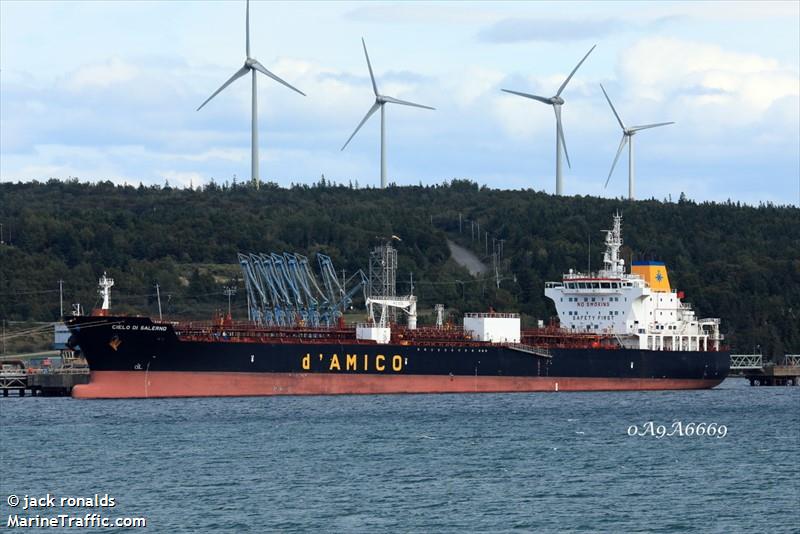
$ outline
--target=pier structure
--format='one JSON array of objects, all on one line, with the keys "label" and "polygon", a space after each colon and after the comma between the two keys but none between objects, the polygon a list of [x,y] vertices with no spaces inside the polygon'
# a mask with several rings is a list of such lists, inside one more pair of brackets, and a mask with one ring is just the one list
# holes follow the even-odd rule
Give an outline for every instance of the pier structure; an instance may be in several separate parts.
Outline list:
[{"label": "pier structure", "polygon": [[2,360],[0,364],[0,391],[3,397],[8,397],[10,392],[16,392],[17,396],[22,397],[28,392],[33,396],[69,396],[75,385],[89,383],[89,369],[78,367],[72,368],[68,367],[50,370],[35,368],[26,368],[22,360]]},{"label": "pier structure", "polygon": [[771,362],[763,363],[761,354],[736,355],[731,354],[731,371],[738,372],[748,380],[751,386],[800,386],[800,354],[787,354],[780,363],[776,364]]}]

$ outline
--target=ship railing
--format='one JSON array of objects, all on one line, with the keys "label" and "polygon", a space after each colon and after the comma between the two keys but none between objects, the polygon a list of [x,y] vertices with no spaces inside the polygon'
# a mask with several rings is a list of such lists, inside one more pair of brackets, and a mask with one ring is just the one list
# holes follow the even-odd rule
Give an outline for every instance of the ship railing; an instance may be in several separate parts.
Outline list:
[{"label": "ship railing", "polygon": [[784,357],[784,365],[792,367],[800,367],[800,354],[786,354]]},{"label": "ship railing", "polygon": [[518,318],[521,316],[517,313],[488,312],[472,312],[466,313],[464,315],[465,318]]},{"label": "ship railing", "polygon": [[746,370],[761,369],[763,365],[762,354],[730,354],[731,361],[730,368],[732,370]]},{"label": "ship railing", "polygon": [[562,280],[611,280],[616,281],[621,280],[630,281],[643,279],[640,275],[629,273],[619,273],[603,271],[598,272],[588,273],[575,272],[562,274]]}]

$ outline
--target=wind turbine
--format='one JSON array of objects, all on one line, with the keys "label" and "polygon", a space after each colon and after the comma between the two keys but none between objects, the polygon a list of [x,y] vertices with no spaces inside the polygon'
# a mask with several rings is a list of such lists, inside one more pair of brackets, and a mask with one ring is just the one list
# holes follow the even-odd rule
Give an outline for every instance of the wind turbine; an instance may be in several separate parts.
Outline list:
[{"label": "wind turbine", "polygon": [[197,112],[218,94],[236,80],[250,72],[252,76],[252,102],[251,133],[251,179],[257,189],[259,185],[259,163],[257,117],[257,71],[304,96],[305,94],[268,70],[258,61],[250,56],[249,4],[249,0],[247,0],[246,15],[246,58],[243,66],[235,73],[216,91],[198,107]]},{"label": "wind turbine", "polygon": [[535,100],[553,106],[556,119],[556,195],[562,195],[563,190],[563,186],[561,164],[561,156],[562,148],[568,164],[571,169],[571,166],[565,142],[561,117],[561,107],[565,102],[561,95],[568,83],[579,68],[596,46],[595,44],[581,60],[558,89],[556,95],[549,98],[522,92],[504,89],[502,91]]},{"label": "wind turbine", "polygon": [[635,178],[634,165],[634,152],[633,135],[637,132],[641,130],[667,125],[674,124],[674,122],[666,122],[636,126],[626,128],[614,107],[602,84],[600,84],[602,90],[611,108],[623,131],[622,138],[607,179],[604,188],[608,185],[611,176],[621,153],[627,143],[629,147],[629,189],[628,194],[629,200],[634,200],[634,182]]},{"label": "wind turbine", "polygon": [[375,102],[358,125],[341,149],[342,152],[366,121],[380,108],[381,114],[381,188],[386,188],[387,184],[386,167],[385,117],[385,112],[384,107],[386,103],[393,103],[427,109],[434,110],[435,108],[402,100],[388,96],[379,94],[363,36],[362,43],[371,79],[373,89],[375,96]]}]

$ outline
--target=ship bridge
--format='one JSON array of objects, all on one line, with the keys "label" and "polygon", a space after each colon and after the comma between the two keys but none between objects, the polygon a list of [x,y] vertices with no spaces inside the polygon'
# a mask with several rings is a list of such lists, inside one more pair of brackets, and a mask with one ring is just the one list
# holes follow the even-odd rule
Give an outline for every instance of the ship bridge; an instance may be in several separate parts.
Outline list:
[{"label": "ship bridge", "polygon": [[719,321],[715,319],[698,320],[690,305],[682,302],[683,294],[670,288],[665,264],[658,262],[638,262],[633,264],[631,273],[626,273],[620,251],[622,244],[621,228],[622,216],[616,213],[611,230],[606,230],[606,248],[603,269],[595,273],[567,272],[560,282],[546,282],[544,295],[554,302],[562,329],[574,332],[615,335],[623,346],[651,350],[699,350],[718,349],[722,337],[719,333]]}]

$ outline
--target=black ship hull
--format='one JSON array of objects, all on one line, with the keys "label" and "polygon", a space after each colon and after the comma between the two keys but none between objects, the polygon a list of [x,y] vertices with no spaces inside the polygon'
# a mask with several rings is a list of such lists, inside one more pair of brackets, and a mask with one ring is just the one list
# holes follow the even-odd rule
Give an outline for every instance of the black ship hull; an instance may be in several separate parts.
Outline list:
[{"label": "black ship hull", "polygon": [[333,343],[306,339],[247,342],[230,340],[222,329],[209,339],[197,340],[180,339],[171,324],[156,324],[145,318],[102,317],[77,317],[68,322],[75,344],[79,345],[91,368],[91,383],[74,388],[73,396],[85,398],[106,398],[299,394],[417,393],[673,389],[697,389],[714,387],[728,375],[730,356],[727,352],[661,351],[590,348],[555,348],[534,350],[523,346],[469,343],[403,344],[378,344],[344,340]]}]

